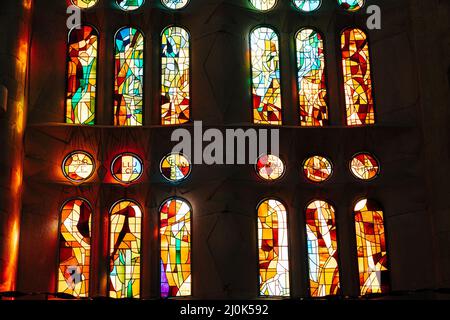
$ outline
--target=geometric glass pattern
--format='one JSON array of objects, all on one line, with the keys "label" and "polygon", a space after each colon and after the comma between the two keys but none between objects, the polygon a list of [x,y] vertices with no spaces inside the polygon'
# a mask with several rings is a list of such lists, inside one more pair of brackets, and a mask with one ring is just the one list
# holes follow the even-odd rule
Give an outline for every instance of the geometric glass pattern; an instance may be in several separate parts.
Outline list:
[{"label": "geometric glass pattern", "polygon": [[303,166],[303,170],[305,177],[309,180],[313,182],[319,182],[317,183],[323,182],[329,179],[333,173],[333,169],[331,161],[324,157],[320,156],[314,156],[309,158],[304,162]]},{"label": "geometric glass pattern", "polygon": [[176,10],[176,9],[180,9],[184,7],[188,4],[189,0],[162,0],[163,5],[164,5],[168,8]]},{"label": "geometric glass pattern", "polygon": [[92,7],[99,1],[97,0],[71,0],[72,4],[82,9],[84,9]]},{"label": "geometric glass pattern", "polygon": [[113,161],[111,167],[111,171],[114,178],[118,181],[127,184],[134,182],[140,178],[143,172],[143,164],[141,159],[137,155],[130,153],[125,153],[116,157]]},{"label": "geometric glass pattern", "polygon": [[143,123],[143,98],[144,66],[144,36],[139,30],[129,27],[125,27],[118,31],[115,38],[115,80],[114,103],[114,126],[141,126]]},{"label": "geometric glass pattern", "polygon": [[375,123],[374,101],[373,100],[371,72],[369,53],[369,47],[366,34],[362,30],[349,28],[343,31],[341,38],[341,47],[345,94],[347,126],[354,126],[369,125]]},{"label": "geometric glass pattern", "polygon": [[282,125],[281,85],[280,87],[280,69],[279,46],[278,35],[273,29],[266,27],[260,27],[252,31],[250,38],[251,63],[252,69],[252,89],[253,111],[253,120],[255,124]]},{"label": "geometric glass pattern", "polygon": [[92,211],[88,202],[82,199],[75,199],[66,202],[62,209],[61,213],[59,230],[60,234],[59,247],[58,292],[72,295],[76,297],[87,297],[89,293],[90,265],[91,251],[91,229]]},{"label": "geometric glass pattern", "polygon": [[256,171],[259,177],[263,178],[265,180],[276,180],[282,177],[285,171],[285,167],[283,161],[278,157],[274,155],[268,154],[270,155],[263,155],[258,158],[256,165]]},{"label": "geometric glass pattern", "polygon": [[277,1],[278,0],[250,0],[250,2],[254,8],[255,8],[261,11],[266,11],[271,9],[276,5]]},{"label": "geometric glass pattern", "polygon": [[300,124],[303,126],[308,126],[312,127],[323,126],[328,123],[327,102],[327,94],[325,72],[325,60],[322,35],[313,29],[302,29],[297,33],[296,40],[298,79],[298,84],[300,108]]},{"label": "geometric glass pattern", "polygon": [[387,251],[385,237],[383,212],[378,204],[371,200],[363,199],[356,204],[354,212],[355,216],[356,237],[359,272],[360,294],[363,295],[377,293],[387,293],[389,290],[389,277]]},{"label": "geometric glass pattern", "polygon": [[339,6],[344,9],[348,11],[353,11],[351,12],[357,11],[363,7],[364,5],[364,0],[338,0]]},{"label": "geometric glass pattern", "polygon": [[128,200],[122,200],[114,205],[111,210],[110,219],[110,249],[109,297],[114,298],[139,298],[140,294],[140,279],[141,257],[141,228],[142,212],[140,208],[134,201]]},{"label": "geometric glass pattern", "polygon": [[189,122],[190,118],[190,37],[188,32],[184,28],[172,26],[167,28],[162,32],[161,63],[162,68],[161,93],[161,111],[162,125],[176,125]]},{"label": "geometric glass pattern", "polygon": [[163,158],[160,165],[160,170],[163,177],[171,182],[179,182],[187,178],[191,171],[191,166],[190,162],[183,154],[179,153],[172,153]]},{"label": "geometric glass pattern", "polygon": [[63,172],[66,178],[74,182],[81,182],[85,181],[91,177],[94,172],[95,168],[94,160],[91,155],[83,151],[78,151],[70,153],[64,160],[63,163]]},{"label": "geometric glass pattern", "polygon": [[66,100],[66,123],[71,124],[94,125],[95,121],[96,97],[97,75],[97,58],[98,36],[97,32],[92,26],[81,26],[80,29],[75,28],[70,31],[69,37],[67,63],[67,77]]},{"label": "geometric glass pattern", "polygon": [[350,166],[351,171],[353,175],[357,178],[361,180],[371,180],[377,177],[380,171],[380,167],[378,162],[375,157],[367,153],[360,153],[355,155],[351,161]]},{"label": "geometric glass pattern", "polygon": [[123,10],[126,11],[130,11],[135,10],[142,6],[142,5],[144,2],[144,0],[116,0],[117,5]]},{"label": "geometric glass pattern", "polygon": [[334,207],[324,201],[317,200],[310,203],[306,210],[306,221],[307,241],[309,268],[309,285],[311,297],[321,297],[339,294],[340,288],[338,258],[338,251]]},{"label": "geometric glass pattern", "polygon": [[258,215],[258,238],[259,260],[259,291],[261,296],[290,296],[290,291],[289,268],[288,245],[287,213],[283,204],[273,199],[269,199],[262,202],[257,209]]},{"label": "geometric glass pattern", "polygon": [[321,0],[295,0],[293,1],[295,6],[302,11],[306,12],[310,12],[318,9],[321,5]]},{"label": "geometric glass pattern", "polygon": [[161,259],[160,263],[161,271],[161,297],[165,298],[172,297],[191,296],[191,207],[185,200],[178,198],[173,198],[164,202],[160,210],[160,219]]}]

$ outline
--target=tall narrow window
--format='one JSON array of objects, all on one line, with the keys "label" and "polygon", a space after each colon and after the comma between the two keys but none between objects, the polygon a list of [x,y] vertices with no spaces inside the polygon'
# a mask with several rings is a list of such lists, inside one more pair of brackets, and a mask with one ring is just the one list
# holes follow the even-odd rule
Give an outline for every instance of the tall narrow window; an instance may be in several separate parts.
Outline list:
[{"label": "tall narrow window", "polygon": [[298,32],[296,38],[298,81],[298,88],[300,108],[300,124],[303,126],[323,126],[328,123],[327,95],[325,69],[325,61],[323,41],[321,34],[312,29],[303,29]]},{"label": "tall narrow window", "polygon": [[339,294],[340,288],[337,240],[335,220],[335,210],[331,205],[324,201],[316,200],[309,204],[306,210],[306,221],[307,243],[309,267],[309,279],[310,295],[313,297],[320,297]]},{"label": "tall narrow window", "polygon": [[161,259],[161,296],[164,298],[170,297],[191,296],[191,207],[185,200],[177,198],[167,200],[161,207],[160,212]]},{"label": "tall narrow window", "polygon": [[184,28],[172,26],[165,29],[162,34],[162,45],[161,50],[162,68],[161,109],[162,125],[174,125],[186,123],[190,120],[190,37],[188,32]]},{"label": "tall narrow window", "polygon": [[70,294],[76,297],[87,297],[89,293],[91,246],[91,229],[92,211],[88,201],[81,199],[75,199],[67,202],[62,208],[60,221],[59,258],[58,283],[58,292]]},{"label": "tall narrow window", "polygon": [[119,126],[141,126],[143,123],[143,101],[144,79],[144,35],[138,30],[130,27],[126,27],[119,30],[115,37],[115,83],[114,106],[114,125]]},{"label": "tall narrow window", "polygon": [[282,203],[273,199],[269,199],[262,202],[257,209],[258,213],[258,234],[260,293],[261,296],[290,296],[290,291],[289,268],[288,245],[287,214],[286,209]]},{"label": "tall narrow window", "polygon": [[372,200],[364,199],[355,204],[355,222],[357,251],[359,271],[360,291],[361,295],[376,293],[386,293],[389,289],[389,276],[387,251],[385,237],[383,212],[378,204]]},{"label": "tall narrow window", "polygon": [[279,46],[278,36],[275,31],[267,27],[259,27],[251,33],[251,56],[253,95],[253,111],[254,123],[259,124],[282,125],[282,120],[281,90],[280,77],[280,69]]},{"label": "tall narrow window", "polygon": [[343,69],[345,96],[346,103],[347,125],[351,126],[369,125],[375,123],[375,118],[374,103],[372,91],[372,87],[371,70],[369,54],[369,46],[366,35],[362,30],[349,28],[343,31],[341,38],[342,61]]},{"label": "tall narrow window", "polygon": [[96,96],[97,76],[97,63],[98,33],[92,26],[81,26],[70,31],[69,37],[67,63],[67,74],[66,105],[66,123],[72,124],[91,125],[95,125]]},{"label": "tall narrow window", "polygon": [[141,228],[142,212],[140,208],[134,201],[128,200],[122,200],[114,205],[111,210],[110,217],[110,266],[109,289],[109,294],[111,298],[140,298],[141,241]]}]

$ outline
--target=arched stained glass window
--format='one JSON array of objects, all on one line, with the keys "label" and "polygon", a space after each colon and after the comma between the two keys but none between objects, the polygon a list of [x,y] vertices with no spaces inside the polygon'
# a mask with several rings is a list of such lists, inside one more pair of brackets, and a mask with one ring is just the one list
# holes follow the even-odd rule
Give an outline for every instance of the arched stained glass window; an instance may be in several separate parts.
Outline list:
[{"label": "arched stained glass window", "polygon": [[384,217],[383,212],[379,204],[372,200],[364,199],[357,203],[354,210],[355,218],[356,239],[357,247],[357,254],[359,270],[360,294],[363,295],[375,293],[386,293],[389,289],[389,279],[388,260],[384,226]]},{"label": "arched stained glass window", "polygon": [[59,231],[60,232],[59,247],[58,292],[70,294],[76,297],[88,297],[89,293],[90,266],[91,250],[91,232],[92,210],[88,202],[83,199],[75,199],[66,202],[62,209],[61,213]]},{"label": "arched stained glass window", "polygon": [[97,78],[97,63],[98,35],[97,31],[91,26],[81,26],[70,31],[69,37],[67,63],[67,74],[66,105],[66,123],[72,124],[91,125],[95,125],[96,96]]},{"label": "arched stained glass window", "polygon": [[165,29],[162,34],[162,45],[161,49],[162,67],[161,109],[162,125],[176,125],[189,122],[190,118],[190,37],[188,32],[180,27],[172,26]]},{"label": "arched stained glass window", "polygon": [[371,70],[369,54],[369,46],[366,35],[362,30],[349,28],[343,31],[341,38],[342,61],[343,69],[346,105],[347,123],[348,126],[370,125],[375,123],[375,115],[372,88]]},{"label": "arched stained glass window", "polygon": [[296,40],[298,80],[299,99],[300,107],[300,124],[303,126],[323,126],[328,123],[327,94],[325,68],[325,61],[323,40],[321,34],[312,29],[302,29],[297,33]]},{"label": "arched stained glass window", "polygon": [[189,0],[162,0],[163,5],[170,9],[176,10],[179,9],[184,8],[189,2]]},{"label": "arched stained glass window", "polygon": [[357,11],[363,7],[364,5],[364,0],[338,0],[339,6],[344,9],[348,11],[353,11],[351,12]]},{"label": "arched stained glass window", "polygon": [[161,296],[164,298],[170,297],[191,296],[191,215],[192,213],[190,205],[184,200],[179,198],[172,198],[163,203],[160,209],[160,225],[161,247]]},{"label": "arched stained glass window", "polygon": [[252,77],[253,121],[257,124],[282,125],[282,113],[281,96],[279,42],[277,33],[273,29],[266,27],[260,27],[252,31],[250,38]]},{"label": "arched stained glass window", "polygon": [[317,200],[310,203],[306,210],[306,223],[307,243],[309,267],[309,281],[310,295],[313,297],[321,297],[339,294],[340,288],[338,257],[338,250],[335,217],[335,210],[331,205],[324,201]]},{"label": "arched stained glass window", "polygon": [[98,0],[71,0],[72,4],[82,9],[90,8],[97,4]]},{"label": "arched stained glass window", "polygon": [[299,9],[302,11],[309,12],[314,11],[320,8],[321,4],[321,0],[293,0],[294,5]]},{"label": "arched stained glass window", "polygon": [[279,201],[273,199],[269,199],[262,202],[257,209],[258,215],[258,234],[260,293],[261,296],[290,296],[290,291],[288,240],[287,217],[286,207]]},{"label": "arched stained glass window", "polygon": [[143,123],[143,101],[144,79],[144,36],[140,31],[134,28],[126,27],[119,30],[115,37],[115,83],[114,106],[114,125],[119,126],[141,126]]},{"label": "arched stained glass window", "polygon": [[116,0],[117,5],[123,10],[126,11],[131,11],[135,10],[139,8],[143,5],[144,1],[145,0]]},{"label": "arched stained glass window", "polygon": [[249,0],[252,6],[257,9],[261,11],[266,11],[271,9],[274,8],[277,3],[277,0]]},{"label": "arched stained glass window", "polygon": [[140,207],[133,200],[123,200],[116,203],[112,208],[110,214],[110,265],[109,288],[109,296],[112,298],[140,298],[141,248],[141,228],[142,212]]}]

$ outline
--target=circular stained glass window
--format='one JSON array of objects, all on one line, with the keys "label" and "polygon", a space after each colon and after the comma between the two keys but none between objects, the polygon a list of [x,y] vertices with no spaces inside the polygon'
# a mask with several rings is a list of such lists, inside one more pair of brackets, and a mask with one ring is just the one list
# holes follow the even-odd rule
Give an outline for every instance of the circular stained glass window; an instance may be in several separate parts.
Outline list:
[{"label": "circular stained glass window", "polygon": [[176,10],[179,9],[184,8],[189,2],[189,0],[161,0],[163,5],[167,7],[168,8]]},{"label": "circular stained glass window", "polygon": [[364,5],[364,0],[338,0],[339,6],[344,9],[348,11],[352,11],[352,12],[360,10]]},{"label": "circular stained glass window", "polygon": [[90,8],[96,5],[98,1],[99,0],[71,0],[72,4],[82,9],[85,9]]},{"label": "circular stained glass window", "polygon": [[323,182],[327,180],[332,176],[333,170],[331,161],[324,157],[320,156],[314,156],[304,161],[303,170],[305,177],[309,180],[313,182],[319,182],[317,183]]},{"label": "circular stained glass window", "polygon": [[277,0],[250,0],[250,2],[254,8],[255,8],[261,11],[266,11],[271,9],[274,8],[277,2]]},{"label": "circular stained glass window", "polygon": [[321,0],[293,0],[294,5],[300,10],[305,12],[309,12],[317,10],[321,5]]},{"label": "circular stained glass window", "polygon": [[62,167],[65,177],[71,181],[76,182],[83,182],[89,179],[93,174],[95,170],[95,164],[94,160],[92,156],[86,152],[82,151],[76,151],[71,153],[64,159]]},{"label": "circular stained glass window", "polygon": [[265,180],[275,180],[280,179],[283,175],[285,171],[285,167],[283,161],[278,157],[274,155],[263,155],[258,158],[256,165],[256,171],[258,175]]},{"label": "circular stained glass window", "polygon": [[141,176],[143,172],[143,164],[141,159],[137,155],[130,153],[125,153],[116,157],[113,161],[111,167],[112,174],[115,179],[120,182],[127,184],[137,181]]},{"label": "circular stained glass window", "polygon": [[144,0],[116,0],[117,5],[123,10],[126,11],[131,11],[136,10],[142,6],[144,2]]},{"label": "circular stained glass window", "polygon": [[380,166],[378,160],[373,156],[367,153],[359,153],[353,157],[350,163],[350,169],[353,175],[357,178],[361,180],[366,180],[366,181],[375,179],[379,174],[380,170]]},{"label": "circular stained glass window", "polygon": [[181,181],[185,179],[190,175],[191,171],[191,166],[190,162],[183,154],[179,153],[173,153],[164,157],[160,164],[160,171],[164,178],[172,182],[177,182]]}]

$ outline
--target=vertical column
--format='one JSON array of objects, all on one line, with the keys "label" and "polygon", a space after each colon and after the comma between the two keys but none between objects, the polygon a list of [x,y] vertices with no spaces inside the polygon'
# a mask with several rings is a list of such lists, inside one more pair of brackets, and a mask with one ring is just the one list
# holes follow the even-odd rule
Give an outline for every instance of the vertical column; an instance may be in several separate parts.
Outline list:
[{"label": "vertical column", "polygon": [[0,47],[0,82],[2,107],[0,111],[0,144],[2,148],[0,155],[0,270],[0,291],[15,291],[17,268],[20,229],[24,152],[23,145],[24,131],[26,123],[26,90],[27,70],[30,42],[30,29],[32,5],[32,0],[21,0],[19,1],[2,1],[2,12],[0,16],[0,27],[3,31],[0,35],[0,43],[5,44]]}]

